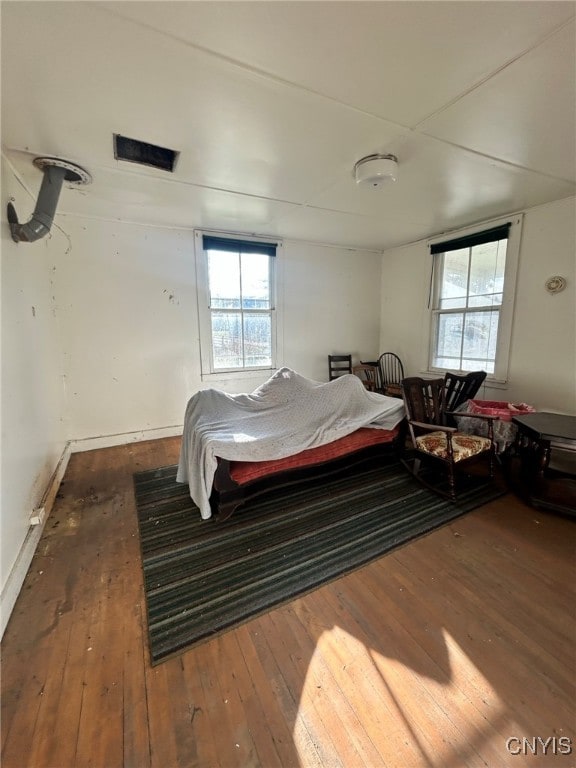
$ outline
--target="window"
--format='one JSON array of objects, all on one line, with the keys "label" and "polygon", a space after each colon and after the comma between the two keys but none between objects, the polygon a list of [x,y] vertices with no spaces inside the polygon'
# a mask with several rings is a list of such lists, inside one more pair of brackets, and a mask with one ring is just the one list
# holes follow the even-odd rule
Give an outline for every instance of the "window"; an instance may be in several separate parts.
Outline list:
[{"label": "window", "polygon": [[481,369],[486,371],[491,379],[505,381],[507,372],[517,253],[519,234],[516,230],[517,222],[503,224],[432,244],[430,249],[433,257],[433,294],[429,370],[464,372]]},{"label": "window", "polygon": [[230,373],[275,368],[277,358],[275,288],[277,243],[208,234],[196,233],[201,339],[202,373],[207,374]]}]

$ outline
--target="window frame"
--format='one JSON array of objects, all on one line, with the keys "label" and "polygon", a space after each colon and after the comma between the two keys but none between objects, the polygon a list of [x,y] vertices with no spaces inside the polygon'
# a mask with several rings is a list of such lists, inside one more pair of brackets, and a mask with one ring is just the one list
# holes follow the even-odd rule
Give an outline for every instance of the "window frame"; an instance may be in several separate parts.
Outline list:
[{"label": "window frame", "polygon": [[[244,235],[240,233],[229,233],[207,230],[194,230],[194,244],[196,275],[200,354],[201,380],[228,381],[236,379],[262,379],[262,372],[271,372],[280,367],[283,355],[282,309],[280,299],[280,293],[282,262],[282,242],[276,238]],[[208,257],[203,245],[204,236],[245,243],[252,242],[256,244],[276,245],[276,256],[270,256],[270,310],[257,310],[271,315],[271,365],[220,369],[214,367],[210,297]]]},{"label": "window frame", "polygon": [[[496,346],[494,373],[488,374],[486,382],[498,386],[505,386],[508,382],[509,361],[515,301],[517,273],[523,217],[519,214],[456,231],[428,240],[429,247],[486,231],[510,223],[507,246],[502,302],[497,308],[499,312],[498,334]],[[437,319],[440,315],[447,314],[458,310],[439,310],[438,305],[442,270],[437,269],[438,263],[447,251],[429,256],[433,260],[432,266],[427,345],[425,371],[431,374],[442,375],[448,370],[458,374],[464,374],[470,372],[452,368],[441,368],[432,364],[436,347],[438,323]],[[465,307],[457,311],[474,311],[474,308]]]}]

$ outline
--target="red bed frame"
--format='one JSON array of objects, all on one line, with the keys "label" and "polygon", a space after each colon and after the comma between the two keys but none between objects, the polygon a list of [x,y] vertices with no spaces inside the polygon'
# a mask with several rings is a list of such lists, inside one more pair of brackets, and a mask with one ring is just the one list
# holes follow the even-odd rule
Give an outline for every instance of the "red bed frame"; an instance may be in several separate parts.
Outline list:
[{"label": "red bed frame", "polygon": [[405,422],[403,421],[392,430],[362,428],[345,437],[322,446],[309,449],[285,458],[271,461],[247,462],[230,461],[219,458],[210,501],[213,513],[222,521],[228,519],[238,507],[250,499],[267,491],[314,478],[322,478],[378,458],[399,458],[401,446],[405,437]]}]

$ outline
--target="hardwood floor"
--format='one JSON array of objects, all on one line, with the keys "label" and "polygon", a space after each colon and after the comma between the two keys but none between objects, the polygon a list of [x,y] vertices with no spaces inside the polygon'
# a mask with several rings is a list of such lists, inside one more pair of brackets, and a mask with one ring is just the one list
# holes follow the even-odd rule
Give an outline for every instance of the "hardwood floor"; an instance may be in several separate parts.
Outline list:
[{"label": "hardwood floor", "polygon": [[152,669],[148,660],[145,606],[132,484],[132,472],[177,462],[180,439],[172,438],[73,455],[2,643],[2,768],[177,768],[237,768],[288,766],[360,768],[432,768],[550,766],[575,766],[575,600],[574,521],[530,509],[510,494],[361,569]]}]

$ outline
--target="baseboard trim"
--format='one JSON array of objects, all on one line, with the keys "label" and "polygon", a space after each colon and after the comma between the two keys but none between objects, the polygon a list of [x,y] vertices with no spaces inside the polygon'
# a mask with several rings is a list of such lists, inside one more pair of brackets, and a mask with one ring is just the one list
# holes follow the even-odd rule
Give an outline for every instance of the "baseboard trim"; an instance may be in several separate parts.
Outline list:
[{"label": "baseboard trim", "polygon": [[107,448],[122,445],[149,440],[178,436],[182,435],[183,429],[183,425],[174,425],[172,426],[129,432],[78,439],[70,441],[72,453],[81,452],[103,448]]},{"label": "baseboard trim", "polygon": [[38,508],[44,507],[45,512],[42,522],[37,525],[30,526],[15,563],[10,573],[0,596],[0,640],[3,635],[36,550],[39,541],[52,508],[71,455],[71,445],[69,441],[65,446],[61,456],[51,477],[41,501],[37,504]]}]

